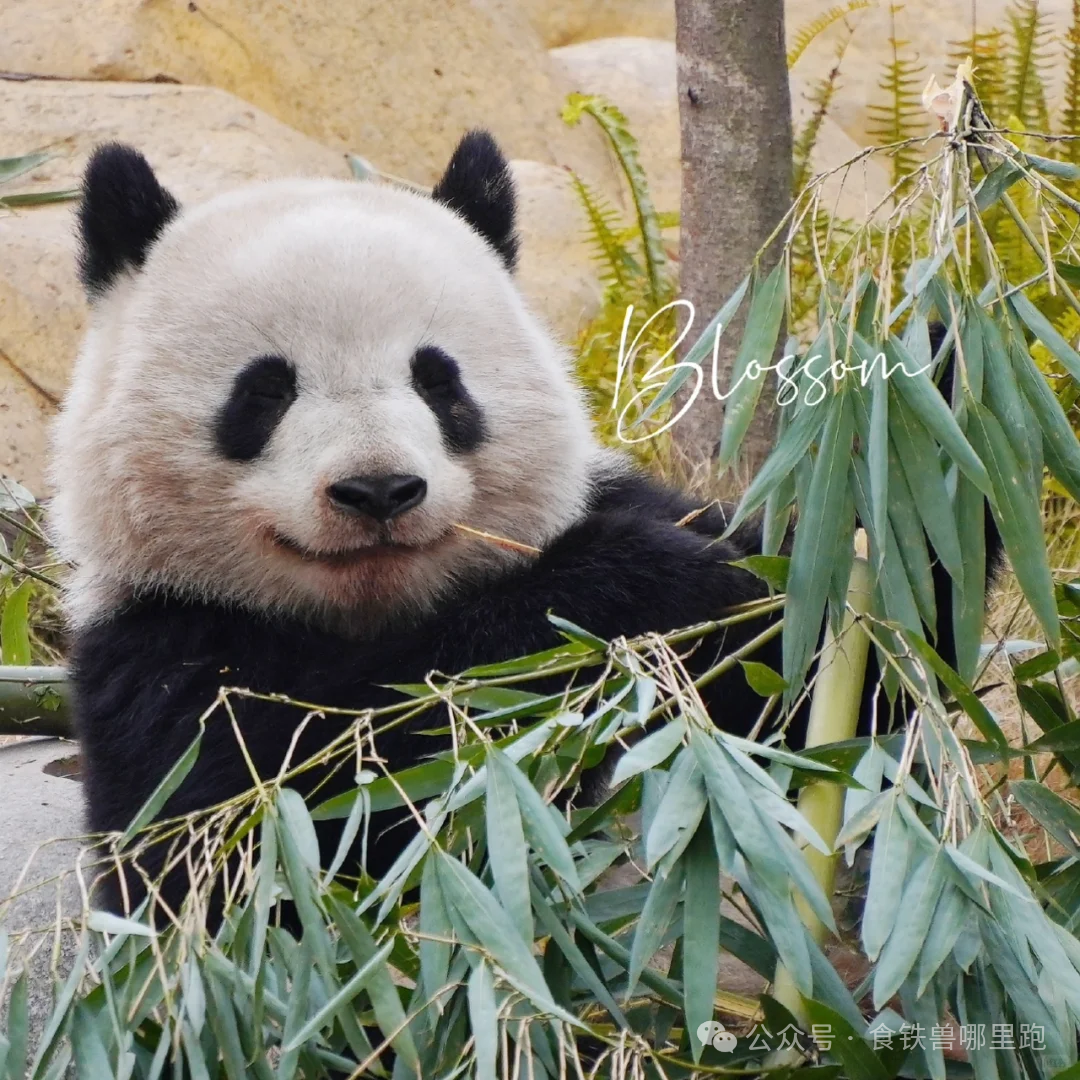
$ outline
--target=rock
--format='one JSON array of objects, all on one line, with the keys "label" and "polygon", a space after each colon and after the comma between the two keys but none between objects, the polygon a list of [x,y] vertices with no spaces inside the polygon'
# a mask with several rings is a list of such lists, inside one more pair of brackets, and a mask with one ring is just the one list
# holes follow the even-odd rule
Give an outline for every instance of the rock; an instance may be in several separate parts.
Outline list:
[{"label": "rock", "polygon": [[[0,747],[0,789],[3,793],[3,812],[0,816],[0,926],[11,936],[10,963],[16,968],[36,945],[37,951],[29,963],[29,1017],[30,1043],[33,1047],[52,1009],[52,953],[56,932],[60,933],[58,962],[55,974],[61,977],[69,970],[76,951],[74,936],[69,930],[58,930],[57,919],[77,916],[83,910],[75,870],[82,845],[76,838],[84,832],[82,794],[79,783],[62,775],[51,775],[42,770],[55,768],[76,753],[72,743],[54,739],[24,739]],[[17,888],[19,894],[9,905],[5,903]]]},{"label": "rock", "polygon": [[[349,176],[345,158],[225,92],[207,88],[156,85],[36,82],[0,82],[0,127],[7,139],[0,152],[21,153],[47,146],[57,155],[10,186],[12,190],[51,190],[75,187],[91,149],[100,142],[120,138],[143,150],[165,183],[182,200],[193,200],[260,178],[298,174]],[[0,214],[0,388],[0,468],[41,496],[46,443],[45,421],[61,395],[84,328],[86,308],[76,277],[72,202]]]},{"label": "rock", "polygon": [[79,79],[137,80],[165,79],[226,89],[288,124],[336,148],[353,150],[383,169],[426,183],[434,182],[464,130],[479,125],[490,127],[512,156],[574,166],[603,183],[612,179],[603,143],[596,133],[569,130],[558,116],[566,94],[535,31],[516,4],[459,3],[454,0],[399,0],[395,4],[334,0],[299,5],[245,0],[7,0],[0,7],[0,70]]},{"label": "rock", "polygon": [[0,356],[0,456],[0,476],[20,480],[36,495],[41,489],[43,464],[47,458],[47,442],[48,424],[55,410],[54,399],[33,386],[4,356]]},{"label": "rock", "polygon": [[641,158],[657,210],[675,211],[679,210],[681,186],[680,135],[676,80],[676,53],[674,42],[647,38],[621,37],[590,41],[551,50],[552,60],[561,68],[572,88],[583,93],[604,95],[626,114],[631,131],[639,141]]},{"label": "rock", "polygon": [[572,345],[578,332],[599,308],[602,290],[586,233],[587,222],[583,209],[566,170],[533,161],[514,160],[511,164],[519,200],[521,245],[518,283],[535,311],[542,316],[553,333],[566,344]]},{"label": "rock", "polygon": [[674,40],[675,31],[674,0],[580,0],[520,0],[520,4],[547,47],[558,47],[593,39],[626,35]]}]

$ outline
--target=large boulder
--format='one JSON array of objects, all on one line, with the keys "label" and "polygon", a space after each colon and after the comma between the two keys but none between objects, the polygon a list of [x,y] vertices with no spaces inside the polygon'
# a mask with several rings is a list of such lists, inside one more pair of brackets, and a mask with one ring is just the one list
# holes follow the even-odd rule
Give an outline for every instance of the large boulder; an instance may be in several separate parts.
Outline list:
[{"label": "large boulder", "polygon": [[0,6],[0,70],[64,78],[128,81],[162,79],[224,88],[294,127],[330,145],[359,153],[382,168],[424,183],[434,182],[464,130],[477,124],[490,127],[512,156],[574,166],[602,184],[611,180],[610,166],[598,134],[569,131],[558,116],[566,93],[525,13],[512,3],[461,3],[456,0],[325,0],[304,4],[262,0],[6,0]]},{"label": "large boulder", "polygon": [[546,45],[557,47],[593,39],[620,36],[635,36],[674,39],[675,29],[674,0],[547,0],[517,0]]},{"label": "large boulder", "polygon": [[[73,188],[94,145],[119,138],[138,146],[181,200],[196,200],[255,179],[296,174],[349,176],[345,158],[231,95],[214,89],[183,86],[32,81],[0,83],[0,156],[44,148],[55,148],[55,156],[13,186],[13,190],[40,191]],[[86,307],[76,276],[72,202],[0,213],[0,327],[0,469],[41,494],[47,418],[62,395],[85,323]]]},{"label": "large boulder", "polygon": [[553,49],[551,57],[575,91],[605,96],[626,115],[632,132],[640,143],[640,155],[657,209],[664,211],[678,211],[680,203],[681,179],[679,111],[677,98],[675,45],[671,41],[634,37],[614,37]]}]

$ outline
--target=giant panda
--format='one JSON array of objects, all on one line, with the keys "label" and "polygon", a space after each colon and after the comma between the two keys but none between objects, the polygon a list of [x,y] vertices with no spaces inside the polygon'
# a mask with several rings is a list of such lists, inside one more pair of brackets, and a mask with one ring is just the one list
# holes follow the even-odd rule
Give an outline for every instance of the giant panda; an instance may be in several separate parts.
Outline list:
[{"label": "giant panda", "polygon": [[[123,830],[190,743],[222,684],[334,707],[373,708],[400,699],[388,685],[420,682],[431,669],[451,673],[558,645],[550,611],[604,638],[670,630],[715,618],[726,608],[766,595],[766,585],[731,562],[759,549],[753,527],[724,540],[725,515],[714,507],[684,522],[697,503],[653,481],[597,441],[569,359],[530,310],[515,283],[515,199],[509,166],[490,135],[474,131],[463,138],[430,196],[391,186],[316,178],[265,182],[182,209],[138,151],[116,144],[98,148],[87,167],[78,217],[81,277],[91,303],[91,323],[54,431],[52,526],[59,552],[73,567],[66,591],[76,715],[91,830]],[[231,725],[220,711],[205,728],[197,763],[161,811],[171,816],[209,807],[251,787],[251,773]],[[235,718],[257,773],[273,777],[291,748],[300,713],[271,699],[234,699]],[[744,734],[762,704],[738,672],[709,686],[705,700],[717,725]],[[421,760],[434,746],[405,728],[383,736],[377,749],[394,771]],[[316,751],[352,721],[331,713],[308,722],[291,751],[294,762]],[[401,851],[403,829],[373,830],[364,869],[377,878]],[[697,671],[762,629],[751,622],[701,646],[687,662]],[[117,910],[133,898],[113,880],[103,902]],[[486,542],[458,525],[515,541],[517,547]]]}]

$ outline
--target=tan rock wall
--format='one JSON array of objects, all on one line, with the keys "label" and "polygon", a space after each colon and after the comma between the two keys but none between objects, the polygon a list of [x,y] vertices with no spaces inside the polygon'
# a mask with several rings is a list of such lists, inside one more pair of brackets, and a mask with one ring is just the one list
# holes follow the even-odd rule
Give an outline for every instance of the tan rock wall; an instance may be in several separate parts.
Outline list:
[{"label": "tan rock wall", "polygon": [[524,12],[514,3],[462,3],[457,0],[290,0],[5,0],[0,6],[0,70],[77,78],[128,81],[162,78],[223,88],[322,142],[361,154],[386,169],[425,183],[434,182],[462,132],[475,125],[490,127],[512,156],[574,166],[601,184],[610,178],[608,159],[597,133],[568,131],[558,115],[567,92]]},{"label": "tan rock wall", "polygon": [[[118,138],[140,147],[179,199],[193,200],[259,178],[297,174],[348,176],[345,158],[227,93],[209,88],[155,85],[34,81],[0,83],[0,155],[46,147],[56,156],[18,182],[18,190],[54,190],[75,186],[89,154],[96,144]],[[41,491],[45,441],[44,422],[62,393],[85,324],[86,306],[76,278],[73,202],[0,213],[0,442],[0,471],[15,476],[36,492]]]}]

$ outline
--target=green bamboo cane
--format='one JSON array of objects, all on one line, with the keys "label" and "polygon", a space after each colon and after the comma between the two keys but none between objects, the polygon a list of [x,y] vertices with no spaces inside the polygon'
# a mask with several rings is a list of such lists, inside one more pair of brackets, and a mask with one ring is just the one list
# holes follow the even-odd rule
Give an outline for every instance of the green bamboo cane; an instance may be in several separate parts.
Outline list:
[{"label": "green bamboo cane", "polygon": [[[864,536],[861,530],[856,539],[857,556],[853,562],[840,632],[836,635],[827,626],[812,701],[806,741],[808,747],[846,740],[856,736],[870,640],[858,619],[869,610],[871,581]],[[832,783],[818,782],[804,786],[797,805],[803,816],[831,849],[842,824],[845,788]],[[772,996],[806,1027],[807,1015],[803,999],[787,970],[778,964]],[[837,854],[826,856],[804,842],[802,850],[813,874],[830,900],[833,894]],[[796,906],[815,940],[820,944],[826,938],[826,928],[800,896],[796,896]],[[770,1064],[792,1064],[802,1056],[795,1050],[780,1050],[771,1057]]]},{"label": "green bamboo cane", "polygon": [[66,669],[62,667],[24,667],[0,666],[0,735],[28,735],[69,737],[73,734],[70,717],[70,685]]}]

